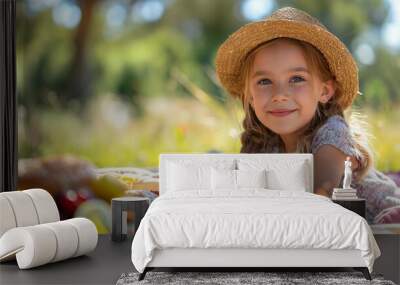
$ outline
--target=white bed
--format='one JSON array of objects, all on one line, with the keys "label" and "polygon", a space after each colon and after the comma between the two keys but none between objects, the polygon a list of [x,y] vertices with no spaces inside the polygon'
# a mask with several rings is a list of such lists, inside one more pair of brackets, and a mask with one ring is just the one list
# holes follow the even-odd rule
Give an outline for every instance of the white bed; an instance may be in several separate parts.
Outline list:
[{"label": "white bed", "polygon": [[380,252],[369,226],[365,219],[333,202],[328,198],[313,194],[313,156],[309,154],[160,154],[160,197],[154,200],[143,218],[132,242],[132,262],[140,274],[139,280],[143,279],[147,271],[157,267],[240,267],[352,267],[361,270],[366,278],[370,280],[374,260],[380,256]]}]

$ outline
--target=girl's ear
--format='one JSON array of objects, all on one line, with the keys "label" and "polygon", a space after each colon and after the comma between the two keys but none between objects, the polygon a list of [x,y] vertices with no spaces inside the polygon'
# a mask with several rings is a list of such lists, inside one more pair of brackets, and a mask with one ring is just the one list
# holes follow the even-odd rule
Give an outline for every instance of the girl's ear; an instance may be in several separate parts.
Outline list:
[{"label": "girl's ear", "polygon": [[323,83],[322,93],[320,96],[319,101],[322,103],[327,103],[330,99],[335,93],[336,88],[334,80],[329,80]]},{"label": "girl's ear", "polygon": [[250,96],[249,101],[249,103],[254,110],[254,100],[252,96]]}]

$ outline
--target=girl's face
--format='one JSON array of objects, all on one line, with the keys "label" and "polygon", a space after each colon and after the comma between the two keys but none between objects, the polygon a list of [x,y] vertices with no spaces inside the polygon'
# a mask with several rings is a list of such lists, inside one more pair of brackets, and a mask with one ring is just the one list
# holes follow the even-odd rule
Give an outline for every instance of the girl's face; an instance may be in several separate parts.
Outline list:
[{"label": "girl's face", "polygon": [[259,120],[268,128],[272,131],[280,135],[286,144],[285,137],[288,141],[289,138],[300,134],[306,127],[313,117],[317,108],[318,102],[326,103],[334,93],[333,81],[322,82],[308,67],[301,48],[295,44],[284,40],[278,40],[271,43],[257,52],[254,59],[253,65],[250,71],[249,82],[250,102]]}]

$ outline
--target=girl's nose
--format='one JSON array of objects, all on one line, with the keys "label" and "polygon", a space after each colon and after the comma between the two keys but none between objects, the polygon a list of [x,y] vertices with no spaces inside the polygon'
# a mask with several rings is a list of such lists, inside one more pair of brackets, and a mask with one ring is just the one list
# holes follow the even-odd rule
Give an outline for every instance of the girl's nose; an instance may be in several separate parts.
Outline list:
[{"label": "girl's nose", "polygon": [[280,85],[275,85],[272,91],[272,100],[273,102],[286,101],[288,100],[288,89],[282,84]]}]

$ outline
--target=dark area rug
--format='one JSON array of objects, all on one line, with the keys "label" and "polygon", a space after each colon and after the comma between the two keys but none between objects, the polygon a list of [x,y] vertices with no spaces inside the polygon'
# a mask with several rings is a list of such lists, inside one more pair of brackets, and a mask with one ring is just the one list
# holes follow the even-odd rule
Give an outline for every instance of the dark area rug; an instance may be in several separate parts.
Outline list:
[{"label": "dark area rug", "polygon": [[155,284],[159,285],[166,284],[177,284],[181,285],[186,284],[222,284],[226,285],[237,284],[297,284],[328,284],[326,285],[363,284],[396,285],[394,282],[384,279],[381,274],[371,274],[372,280],[366,280],[361,272],[165,272],[149,271],[143,280],[138,281],[139,272],[123,273],[116,283],[118,285],[147,284]]}]

